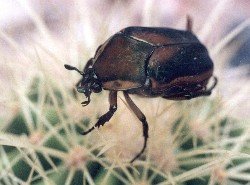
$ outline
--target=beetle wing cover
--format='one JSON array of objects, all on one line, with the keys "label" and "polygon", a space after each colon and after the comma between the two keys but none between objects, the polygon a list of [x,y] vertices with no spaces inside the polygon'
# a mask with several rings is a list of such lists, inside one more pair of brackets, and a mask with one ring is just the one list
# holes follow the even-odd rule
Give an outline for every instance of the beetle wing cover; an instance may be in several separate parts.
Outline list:
[{"label": "beetle wing cover", "polygon": [[145,83],[146,77],[146,66],[145,62],[149,57],[153,50],[153,47],[149,44],[135,40],[124,35],[119,33],[114,35],[107,41],[103,45],[102,51],[95,60],[93,67],[98,77],[103,84],[103,89],[116,90],[124,90],[141,87]]},{"label": "beetle wing cover", "polygon": [[155,50],[150,59],[148,66],[148,71],[149,75],[157,85],[152,88],[163,88],[166,86],[170,86],[174,83],[180,83],[181,85],[190,84],[188,83],[198,84],[205,80],[209,79],[212,75],[213,71],[213,63],[209,56],[206,48],[201,44],[181,44],[179,45],[175,45],[160,47]]},{"label": "beetle wing cover", "polygon": [[159,46],[171,44],[193,43],[199,43],[198,39],[192,33],[188,31],[184,31],[166,28],[156,27],[128,27],[120,31],[126,35],[145,42],[149,43],[153,45]]}]

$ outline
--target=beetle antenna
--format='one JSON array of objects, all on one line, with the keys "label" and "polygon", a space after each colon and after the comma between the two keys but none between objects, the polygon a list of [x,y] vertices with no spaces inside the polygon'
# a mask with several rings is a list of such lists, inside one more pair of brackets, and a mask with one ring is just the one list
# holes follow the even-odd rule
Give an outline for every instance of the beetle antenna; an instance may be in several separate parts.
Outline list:
[{"label": "beetle antenna", "polygon": [[186,26],[186,30],[192,32],[193,22],[193,20],[191,16],[189,15],[187,15],[186,20],[187,18]]},{"label": "beetle antenna", "polygon": [[64,67],[68,70],[74,70],[81,74],[82,75],[83,75],[85,74],[78,69],[77,68],[67,64],[65,64]]}]

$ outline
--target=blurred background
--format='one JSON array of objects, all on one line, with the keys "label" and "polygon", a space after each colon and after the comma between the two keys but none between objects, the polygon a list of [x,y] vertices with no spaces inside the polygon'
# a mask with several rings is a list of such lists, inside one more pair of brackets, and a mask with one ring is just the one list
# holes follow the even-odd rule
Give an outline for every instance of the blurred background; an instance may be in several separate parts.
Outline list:
[{"label": "blurred background", "polygon": [[[47,184],[52,184],[47,178],[51,174],[56,185],[62,182],[66,184],[77,184],[80,177],[89,184],[105,182],[113,182],[128,184],[148,184],[155,182],[162,184],[228,184],[235,185],[249,182],[250,124],[250,0],[244,0],[81,0],[0,0],[0,145],[11,146],[11,148],[0,147],[0,184],[19,184],[26,183],[39,184],[41,179]],[[215,66],[214,71],[220,82],[208,99],[193,100],[189,103],[172,103],[136,98],[135,103],[141,106],[149,121],[154,123],[151,129],[151,143],[145,161],[139,161],[137,166],[131,169],[118,160],[119,164],[110,161],[122,158],[128,159],[136,153],[141,144],[136,138],[141,136],[141,129],[139,124],[134,127],[128,125],[136,120],[127,110],[120,96],[117,116],[102,130],[106,139],[99,132],[94,136],[99,138],[101,143],[92,143],[97,138],[83,138],[76,132],[75,125],[93,124],[96,120],[97,115],[101,115],[108,107],[107,96],[105,92],[99,96],[93,94],[93,102],[87,107],[83,109],[80,104],[83,96],[72,94],[72,90],[79,79],[79,74],[67,71],[62,65],[66,63],[83,69],[87,60],[94,55],[96,48],[115,33],[127,26],[142,26],[167,27],[184,30],[186,25],[187,14],[193,18],[193,32],[208,49]],[[233,159],[229,157],[227,162],[219,160],[217,155],[207,155],[207,150],[212,148],[224,158],[228,152],[240,152],[234,156],[242,157],[240,162],[231,163]],[[154,117],[152,111],[160,108],[169,112],[158,118]],[[204,152],[202,159],[195,158],[184,151],[189,151],[199,155],[203,148]],[[175,133],[168,133],[177,123],[181,125]],[[85,150],[96,157],[96,150],[100,152],[98,157],[87,158]],[[158,171],[153,168],[162,164],[165,171]],[[90,161],[89,167],[83,167],[82,161]],[[205,179],[197,181],[188,181],[192,179],[200,179],[200,172]],[[185,124],[189,125],[190,133],[186,133]],[[80,176],[77,170],[80,168],[85,176]],[[24,165],[18,163],[21,159],[28,162]],[[42,153],[44,158],[37,157],[36,153]],[[242,152],[247,155],[247,159],[241,156]],[[57,137],[60,142],[55,142],[53,137]],[[124,135],[124,128],[128,130],[128,134]],[[53,156],[61,160],[56,160],[47,156]],[[6,173],[11,180],[5,180]],[[110,152],[110,148],[114,149],[117,153]],[[113,181],[109,179],[112,172]],[[161,125],[165,121],[170,124]],[[122,122],[119,128],[118,122]],[[157,152],[159,148],[164,150]],[[140,176],[138,171],[144,174]]]},{"label": "blurred background", "polygon": [[[48,0],[44,1],[36,0],[10,0],[0,2],[0,26],[2,30],[12,36],[16,41],[21,42],[29,41],[33,37],[40,31],[37,27],[38,22],[34,21],[38,19],[44,23],[52,35],[61,39],[68,36],[69,28],[74,20],[75,31],[79,32],[78,39],[82,39],[89,46],[96,44],[97,40],[96,36],[104,29],[107,29],[110,33],[114,33],[124,27],[133,25],[154,26],[162,27],[160,26],[172,27],[180,29],[185,25],[185,18],[188,14],[194,18],[194,32],[200,35],[202,41],[211,44],[215,44],[215,42],[222,38],[240,23],[250,17],[250,2],[247,0],[235,0],[223,1],[225,0],[216,1],[212,0],[208,2],[203,1],[173,0],[166,1],[162,0],[157,1],[149,0],[135,0],[129,1],[125,0],[83,1],[55,0]],[[248,47],[248,40],[249,28],[242,35],[247,35],[244,39],[246,47]],[[238,63],[247,63],[246,59]],[[232,63],[236,65],[237,61]]]},{"label": "blurred background", "polygon": [[[247,0],[235,0],[223,1],[225,0],[216,1],[212,0],[208,2],[204,1],[172,0],[167,1],[163,0],[156,1],[150,0],[134,0],[130,1],[124,0],[111,0],[97,1],[99,0],[85,1],[53,0],[39,1],[41,0],[11,0],[7,1],[0,1],[0,26],[2,31],[9,35],[17,42],[26,45],[39,35],[41,31],[46,31],[38,28],[45,26],[50,35],[60,40],[67,40],[73,25],[77,39],[86,47],[91,47],[91,51],[99,44],[99,40],[103,40],[106,38],[99,38],[104,31],[108,31],[107,37],[125,27],[135,25],[147,26],[170,27],[178,29],[183,29],[186,21],[185,17],[189,15],[194,18],[194,31],[207,46],[213,46],[221,39],[238,25],[242,22],[250,17],[250,2]],[[249,28],[246,28],[236,39],[240,41],[236,44],[241,46],[238,48],[240,54],[245,56],[237,59],[233,58],[230,64],[237,66],[249,63],[248,50],[249,52]],[[7,47],[2,40],[3,47]]]}]

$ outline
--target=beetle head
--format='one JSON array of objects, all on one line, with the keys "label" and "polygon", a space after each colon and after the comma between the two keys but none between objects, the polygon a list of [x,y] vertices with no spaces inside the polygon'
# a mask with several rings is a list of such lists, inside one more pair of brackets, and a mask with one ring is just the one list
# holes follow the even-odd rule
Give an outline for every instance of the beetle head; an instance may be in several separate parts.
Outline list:
[{"label": "beetle head", "polygon": [[87,65],[90,63],[88,62],[84,70],[84,72],[81,71],[75,67],[65,64],[64,67],[69,70],[74,70],[81,74],[82,76],[82,78],[77,85],[77,90],[79,93],[83,93],[88,99],[87,101],[82,102],[83,106],[85,106],[89,104],[90,102],[90,96],[92,92],[97,93],[101,92],[102,91],[102,87],[100,82],[99,82],[97,77],[95,74],[93,69],[91,65]]}]

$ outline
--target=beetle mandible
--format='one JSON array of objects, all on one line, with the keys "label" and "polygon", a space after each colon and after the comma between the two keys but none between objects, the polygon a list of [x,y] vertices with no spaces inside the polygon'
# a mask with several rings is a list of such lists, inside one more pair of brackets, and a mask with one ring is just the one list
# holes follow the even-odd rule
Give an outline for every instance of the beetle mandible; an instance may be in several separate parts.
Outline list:
[{"label": "beetle mandible", "polygon": [[77,91],[86,95],[87,101],[82,102],[83,107],[90,103],[90,96],[92,92],[99,93],[102,89],[110,91],[109,96],[110,107],[108,112],[100,117],[96,124],[88,130],[80,134],[86,135],[96,128],[102,126],[111,119],[117,109],[117,91],[123,91],[126,102],[142,124],[144,140],[144,144],[141,150],[131,161],[132,162],[141,156],[146,147],[148,136],[148,124],[145,116],[132,100],[128,94],[135,94],[140,96],[153,97],[159,97],[172,100],[188,100],[197,97],[210,95],[217,82],[217,78],[213,77],[214,81],[210,88],[207,88],[208,81],[213,76],[213,63],[209,56],[207,49],[197,38],[192,32],[192,21],[188,17],[187,22],[187,30],[183,31],[168,28],[154,27],[128,27],[123,29],[109,38],[106,42],[99,46],[93,58],[89,59],[83,71],[69,65],[65,65],[66,69],[76,71],[82,75],[82,79],[77,83]]}]

